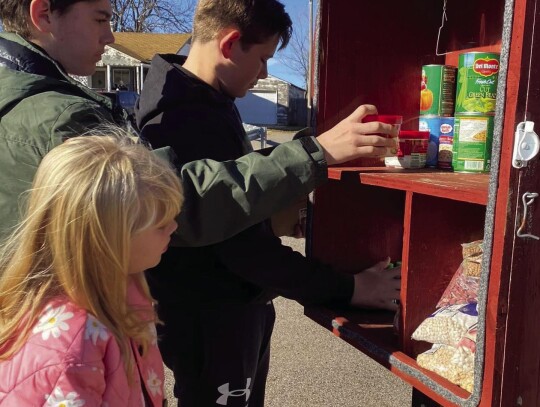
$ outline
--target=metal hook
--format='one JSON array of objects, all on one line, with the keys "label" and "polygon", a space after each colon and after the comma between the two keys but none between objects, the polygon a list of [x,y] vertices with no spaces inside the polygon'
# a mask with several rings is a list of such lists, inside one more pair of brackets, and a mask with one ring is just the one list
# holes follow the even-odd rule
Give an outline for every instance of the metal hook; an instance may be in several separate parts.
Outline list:
[{"label": "metal hook", "polygon": [[446,6],[447,8],[447,0],[444,0],[443,7],[442,15],[441,24],[438,30],[436,45],[436,52],[435,52],[437,56],[440,56],[448,54],[450,52],[440,53],[439,50],[439,44],[440,40],[441,32],[445,24],[445,21],[447,21]]},{"label": "metal hook", "polygon": [[527,215],[528,208],[539,195],[538,193],[533,193],[527,192],[523,194],[522,199],[524,211],[523,216],[522,222],[519,228],[516,233],[517,236],[521,238],[531,238],[536,240],[540,240],[538,236],[526,233],[522,233],[526,223]]}]

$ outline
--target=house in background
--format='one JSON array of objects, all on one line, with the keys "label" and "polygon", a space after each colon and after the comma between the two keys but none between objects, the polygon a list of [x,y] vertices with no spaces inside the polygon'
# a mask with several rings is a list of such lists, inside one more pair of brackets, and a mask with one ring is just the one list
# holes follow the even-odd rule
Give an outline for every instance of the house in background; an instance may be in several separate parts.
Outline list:
[{"label": "house in background", "polygon": [[250,124],[262,126],[305,126],[307,122],[307,109],[306,92],[305,90],[279,78],[270,75],[265,79],[259,80],[256,86],[249,91],[244,98],[237,98],[235,102],[240,112],[243,122]]},{"label": "house in background", "polygon": [[115,43],[107,46],[101,60],[96,64],[97,68],[94,75],[86,77],[77,77],[77,79],[92,89],[97,90],[109,91],[118,89],[135,91],[140,93],[153,56],[158,53],[168,53],[184,55],[188,54],[191,42],[191,34],[172,34],[150,33],[118,32],[114,33]]}]

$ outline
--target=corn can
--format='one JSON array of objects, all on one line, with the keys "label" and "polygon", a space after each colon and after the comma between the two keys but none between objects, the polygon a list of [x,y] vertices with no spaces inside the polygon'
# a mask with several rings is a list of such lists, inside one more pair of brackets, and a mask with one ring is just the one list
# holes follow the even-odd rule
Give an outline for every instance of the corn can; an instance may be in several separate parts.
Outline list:
[{"label": "corn can", "polygon": [[456,81],[456,67],[447,65],[424,65],[422,68],[420,104],[420,115],[449,116],[453,116],[454,112],[454,105]]},{"label": "corn can", "polygon": [[494,126],[494,116],[489,116],[467,115],[462,114],[455,117],[452,162],[452,169],[457,172],[489,172],[491,165],[491,154]]},{"label": "corn can", "polygon": [[494,114],[498,80],[500,54],[491,52],[471,52],[459,54],[459,59],[457,80],[456,101],[455,110],[456,114],[467,113],[474,113],[482,115],[489,115]]}]

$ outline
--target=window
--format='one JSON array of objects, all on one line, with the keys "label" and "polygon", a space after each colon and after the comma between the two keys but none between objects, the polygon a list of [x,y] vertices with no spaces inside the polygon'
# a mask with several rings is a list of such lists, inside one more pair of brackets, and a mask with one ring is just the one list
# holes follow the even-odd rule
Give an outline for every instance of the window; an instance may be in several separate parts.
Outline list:
[{"label": "window", "polygon": [[128,69],[113,69],[112,74],[112,83],[111,85],[113,90],[132,90],[131,75],[131,71]]}]

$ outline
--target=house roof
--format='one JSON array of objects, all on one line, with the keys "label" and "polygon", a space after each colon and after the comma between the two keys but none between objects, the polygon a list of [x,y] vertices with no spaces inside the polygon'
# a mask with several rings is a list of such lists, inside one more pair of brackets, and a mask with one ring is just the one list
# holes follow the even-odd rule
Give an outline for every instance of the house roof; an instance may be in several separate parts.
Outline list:
[{"label": "house roof", "polygon": [[109,46],[142,62],[149,62],[156,53],[175,53],[185,45],[191,38],[191,33],[183,34],[142,33],[128,32],[114,32],[115,42]]}]

